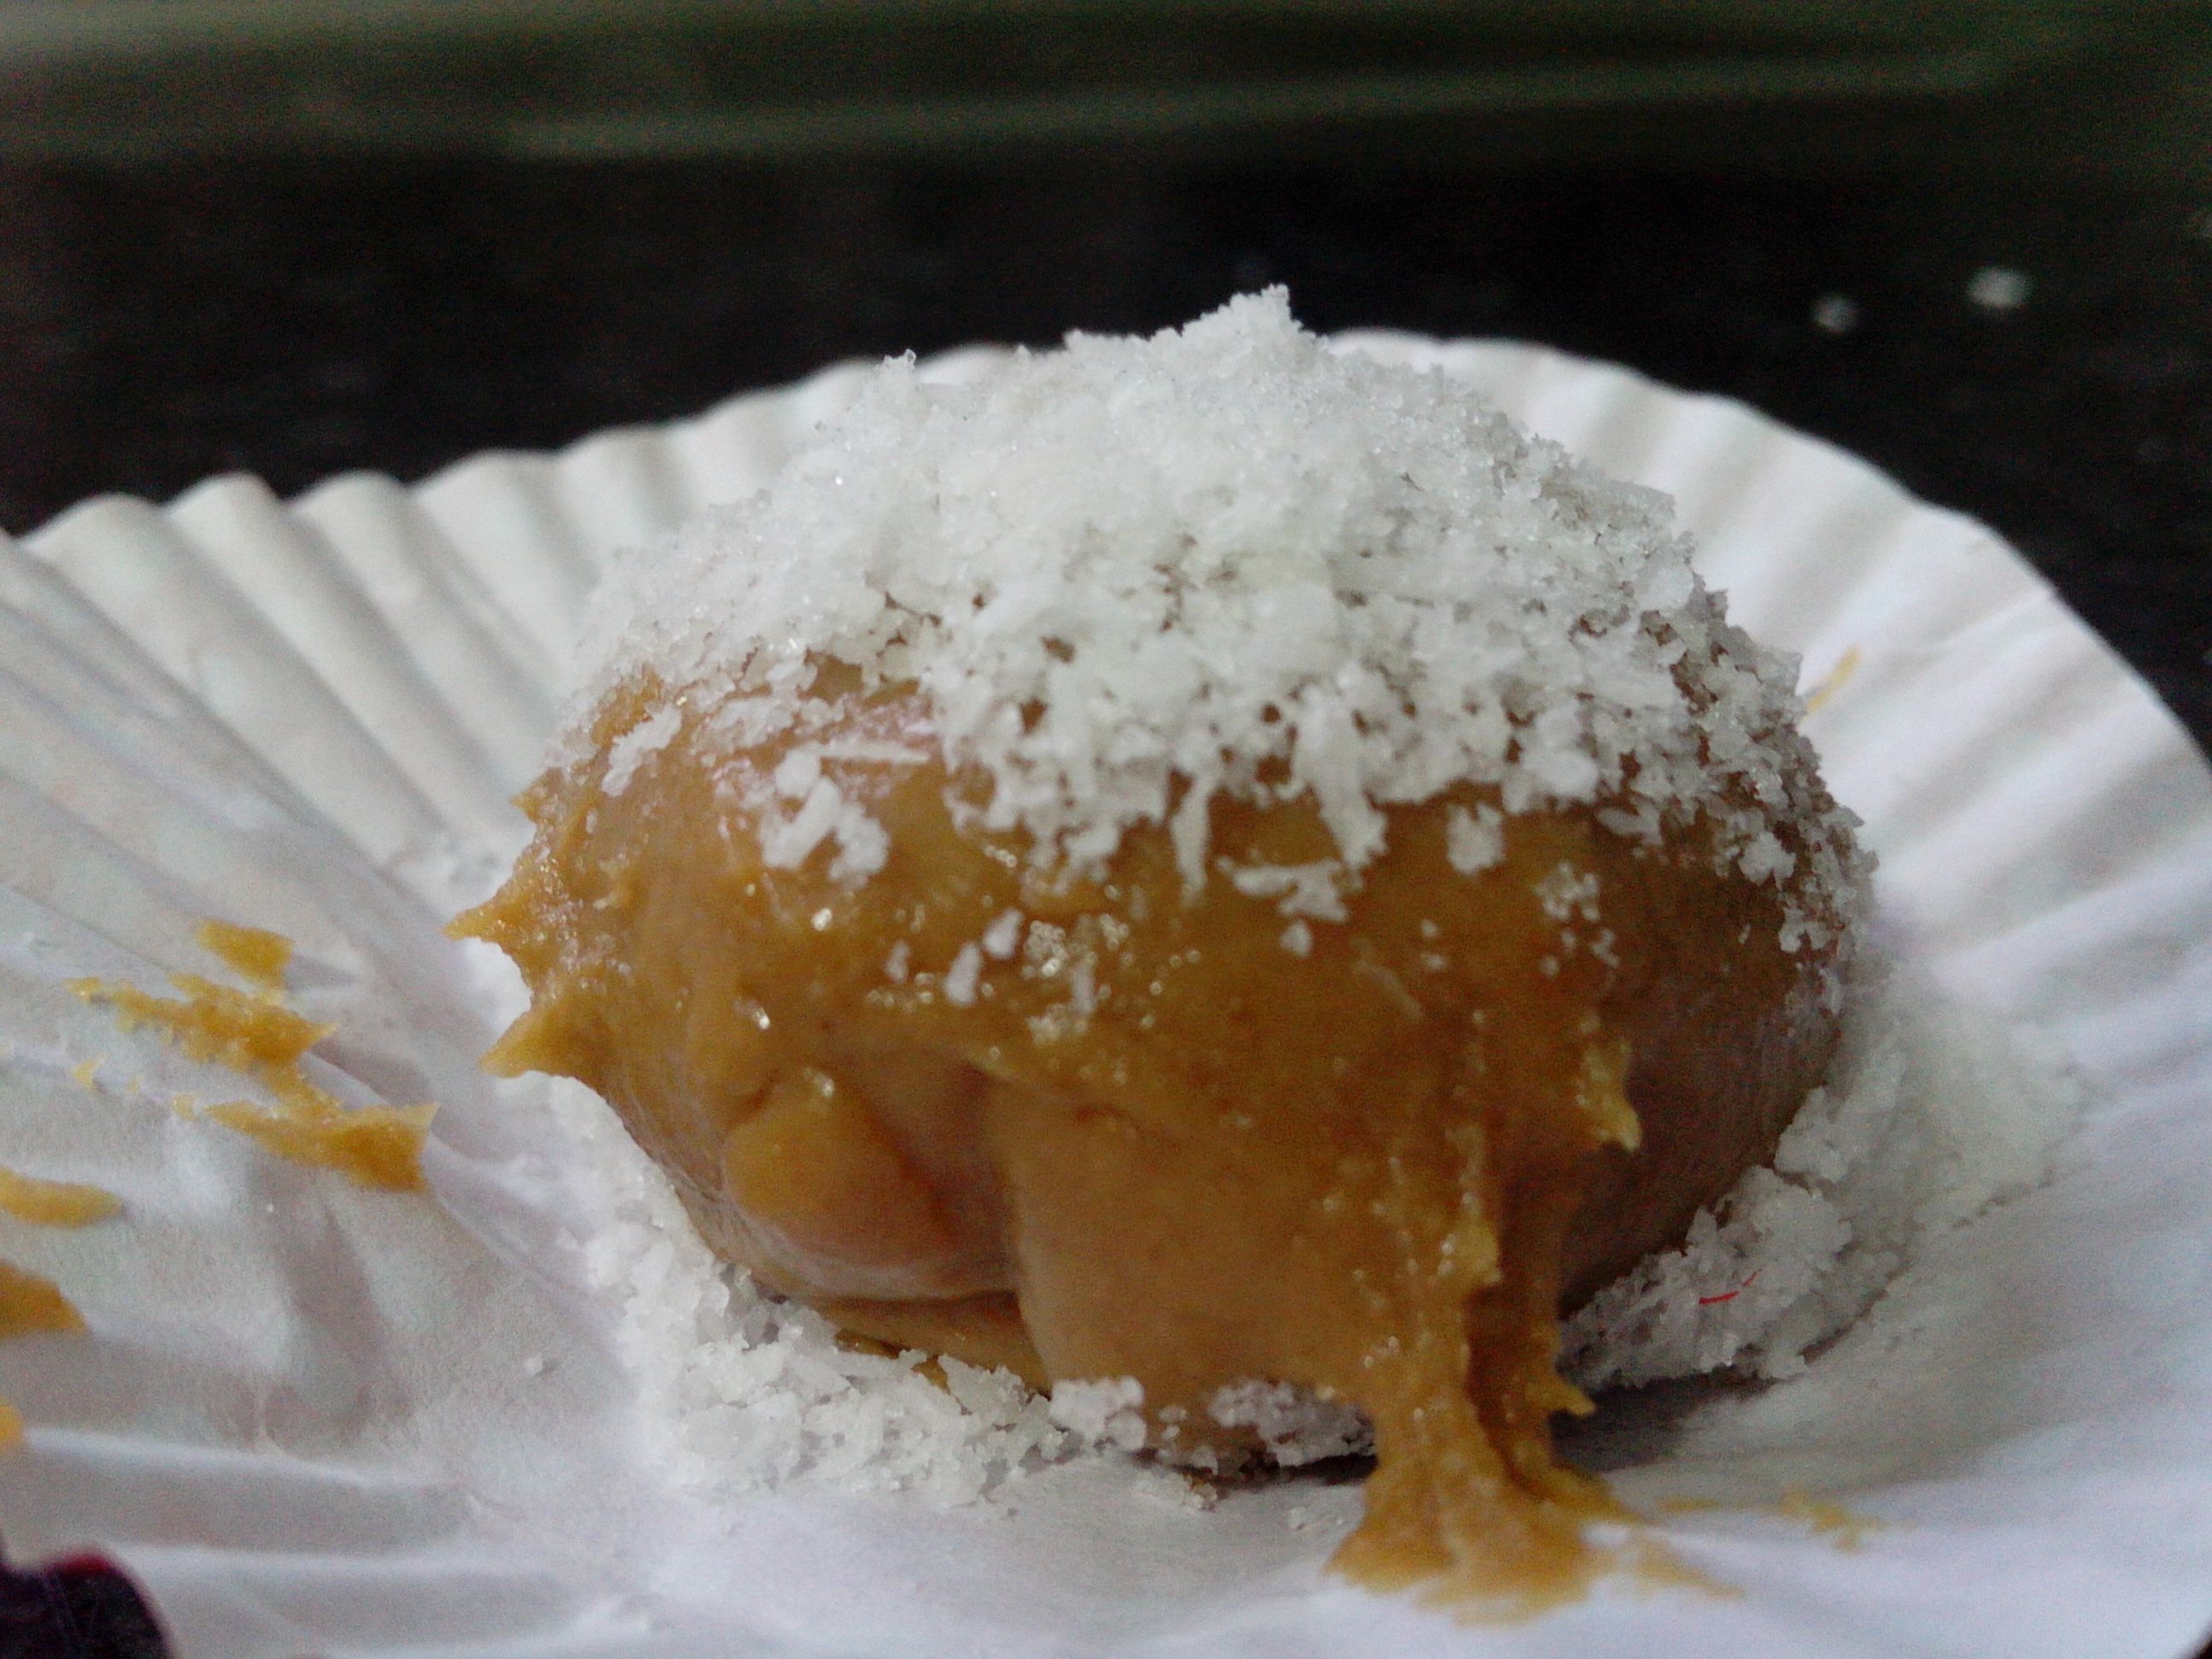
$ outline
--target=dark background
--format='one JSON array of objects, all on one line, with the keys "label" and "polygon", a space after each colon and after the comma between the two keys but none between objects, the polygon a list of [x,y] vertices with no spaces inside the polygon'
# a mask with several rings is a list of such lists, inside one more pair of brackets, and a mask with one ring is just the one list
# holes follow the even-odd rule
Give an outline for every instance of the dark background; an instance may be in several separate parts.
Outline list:
[{"label": "dark background", "polygon": [[[1727,393],[1869,457],[1929,500],[1978,515],[2017,544],[2157,688],[2203,743],[2212,720],[2212,191],[2185,178],[2015,179],[1889,167],[1826,176],[1620,163],[1493,166],[1336,155],[1265,161],[1162,158],[1137,146],[1005,163],[833,157],[784,162],[212,156],[123,166],[0,161],[0,526],[20,534],[83,495],[115,489],[163,499],[214,471],[252,470],[289,493],[349,467],[416,477],[484,446],[552,447],[611,423],[664,419],[845,356],[1176,324],[1243,288],[1284,281],[1308,324],[1521,337],[1626,362],[1680,386]],[[1973,302],[1969,283],[1990,265],[2027,278],[2026,301],[2007,311]],[[1814,317],[1824,295],[1849,300],[1856,325],[1832,333]]]}]

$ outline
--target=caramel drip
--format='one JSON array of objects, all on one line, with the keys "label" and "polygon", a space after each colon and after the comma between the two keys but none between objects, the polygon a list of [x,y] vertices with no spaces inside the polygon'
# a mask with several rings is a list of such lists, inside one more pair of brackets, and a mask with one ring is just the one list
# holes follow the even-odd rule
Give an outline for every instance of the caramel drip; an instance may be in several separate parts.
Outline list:
[{"label": "caramel drip", "polygon": [[[1459,1172],[1457,1232],[1440,1232],[1436,1218],[1451,1206],[1400,1178],[1383,1206],[1409,1246],[1407,1262],[1436,1260],[1435,1272],[1405,1276],[1401,1305],[1379,1318],[1380,1349],[1361,1358],[1367,1376],[1329,1382],[1364,1408],[1375,1426],[1378,1459],[1362,1526],[1340,1547],[1333,1565],[1376,1589],[1414,1589],[1488,1617],[1523,1617],[1579,1595],[1597,1572],[1620,1564],[1585,1544],[1588,1522],[1628,1518],[1600,1483],[1555,1462],[1549,1420],[1555,1413],[1587,1413],[1590,1404],[1555,1370],[1563,1237],[1582,1200],[1588,1157],[1606,1144],[1633,1149],[1638,1127],[1623,1092],[1625,1047],[1584,1038],[1589,1046],[1553,1054],[1549,1067],[1523,1060],[1512,1086],[1525,1115],[1491,1114],[1492,1160]],[[1549,1109],[1528,1109],[1534,1089],[1551,1093]]]}]

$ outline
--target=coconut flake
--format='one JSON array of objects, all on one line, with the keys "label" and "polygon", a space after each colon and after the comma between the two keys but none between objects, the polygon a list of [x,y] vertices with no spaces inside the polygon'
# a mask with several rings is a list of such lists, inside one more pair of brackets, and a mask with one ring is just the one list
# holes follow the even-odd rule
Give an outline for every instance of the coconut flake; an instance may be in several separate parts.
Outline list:
[{"label": "coconut flake", "polygon": [[995,919],[984,932],[979,942],[983,955],[994,960],[1005,961],[1013,957],[1019,945],[1024,922],[1022,913],[1018,909],[1009,909]]},{"label": "coconut flake", "polygon": [[1218,1389],[1207,1403],[1208,1414],[1223,1427],[1251,1427],[1276,1463],[1290,1468],[1337,1456],[1366,1453],[1373,1449],[1372,1430],[1364,1414],[1348,1403],[1322,1399],[1309,1391],[1275,1382],[1248,1381]]},{"label": "coconut flake", "polygon": [[1455,804],[1448,809],[1446,818],[1448,861],[1460,874],[1472,876],[1500,862],[1504,857],[1503,814],[1496,808],[1483,803],[1472,811]]},{"label": "coconut flake", "polygon": [[1577,919],[1595,922],[1600,915],[1597,901],[1600,882],[1595,873],[1578,871],[1571,865],[1563,861],[1534,884],[1534,891],[1544,912],[1554,921],[1564,922]]},{"label": "coconut flake", "polygon": [[1343,866],[1336,861],[1328,860],[1297,866],[1236,866],[1224,860],[1220,867],[1234,886],[1247,896],[1274,899],[1284,915],[1340,922],[1349,915],[1337,885]]},{"label": "coconut flake", "polygon": [[672,704],[663,706],[616,738],[610,745],[606,769],[601,784],[602,793],[611,798],[621,796],[646,758],[665,748],[679,732],[682,723],[682,711]]},{"label": "coconut flake", "polygon": [[943,978],[942,989],[947,1001],[957,1006],[972,1006],[977,997],[979,982],[983,963],[983,954],[976,945],[971,942],[961,946]]},{"label": "coconut flake", "polygon": [[1147,1437],[1147,1427],[1141,1409],[1145,1391],[1136,1378],[1124,1377],[1092,1380],[1064,1380],[1054,1384],[1048,1401],[1051,1419],[1086,1442],[1132,1453],[1143,1449]]}]

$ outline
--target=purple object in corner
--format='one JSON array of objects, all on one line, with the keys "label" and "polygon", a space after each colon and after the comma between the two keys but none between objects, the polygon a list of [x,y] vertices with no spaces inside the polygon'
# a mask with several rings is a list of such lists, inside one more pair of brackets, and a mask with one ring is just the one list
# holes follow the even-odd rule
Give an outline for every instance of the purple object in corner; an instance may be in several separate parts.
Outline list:
[{"label": "purple object in corner", "polygon": [[81,1553],[26,1571],[0,1564],[0,1659],[169,1659],[170,1650],[148,1601],[133,1583],[111,1563],[96,1555]]}]

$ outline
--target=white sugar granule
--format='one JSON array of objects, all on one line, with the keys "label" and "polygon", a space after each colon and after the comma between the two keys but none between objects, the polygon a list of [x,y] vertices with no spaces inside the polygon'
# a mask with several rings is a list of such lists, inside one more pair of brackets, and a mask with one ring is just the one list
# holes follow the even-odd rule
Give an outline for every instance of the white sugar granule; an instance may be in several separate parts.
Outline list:
[{"label": "white sugar granule", "polygon": [[[1826,942],[1821,915],[1850,908],[1862,877],[1846,815],[1826,801],[1796,721],[1796,663],[1742,635],[1695,574],[1663,495],[1607,478],[1522,430],[1449,377],[1336,353],[1296,325],[1280,290],[1241,299],[1184,328],[1144,339],[1071,336],[1064,351],[1019,355],[975,385],[925,385],[909,359],[884,363],[760,492],[618,557],[592,610],[566,752],[583,757],[592,715],[610,690],[647,672],[706,712],[705,730],[734,744],[783,736],[804,747],[818,705],[800,696],[822,664],[848,664],[867,686],[911,683],[926,710],[926,739],[988,787],[984,805],[948,797],[982,830],[1026,831],[1039,864],[1093,872],[1133,826],[1165,826],[1188,886],[1206,881],[1213,801],[1309,799],[1334,837],[1334,854],[1319,872],[1238,884],[1320,921],[1383,848],[1387,805],[1425,801],[1456,785],[1494,790],[1505,813],[1595,803],[1638,837],[1707,819],[1721,864],[1781,889],[1789,947]],[[835,837],[847,877],[864,880],[881,858],[829,777],[810,772],[795,813],[770,828],[774,862],[804,858]],[[1455,818],[1454,863],[1472,872],[1492,858],[1489,822]],[[1797,825],[1801,860],[1775,833]]]},{"label": "white sugar granule", "polygon": [[[2082,1103],[2079,1086],[2054,1059],[1992,1019],[1957,1007],[1918,978],[1870,973],[1859,988],[1832,1074],[1787,1134],[1772,1168],[1754,1171],[1674,1249],[1654,1255],[1598,1297],[1566,1327],[1563,1367],[1589,1389],[1734,1368],[1762,1376],[1802,1370],[1805,1353],[1858,1317],[1923,1243],[2040,1180]],[[943,1504],[970,1501],[1042,1464],[1138,1444],[1139,1390],[1129,1378],[1061,1383],[1048,1401],[1007,1374],[945,1361],[945,1389],[917,1374],[915,1354],[890,1359],[843,1350],[820,1315],[765,1293],[702,1243],[668,1182],[597,1097],[573,1083],[533,1079],[550,1092],[566,1137],[586,1274],[616,1304],[617,1352],[640,1391],[647,1431],[659,1458],[684,1482],[723,1491],[813,1484],[859,1491],[907,1490]],[[1358,1413],[1261,1380],[1223,1389],[1209,1404],[1217,1419],[1254,1428],[1286,1463],[1334,1455],[1364,1443]]]}]

